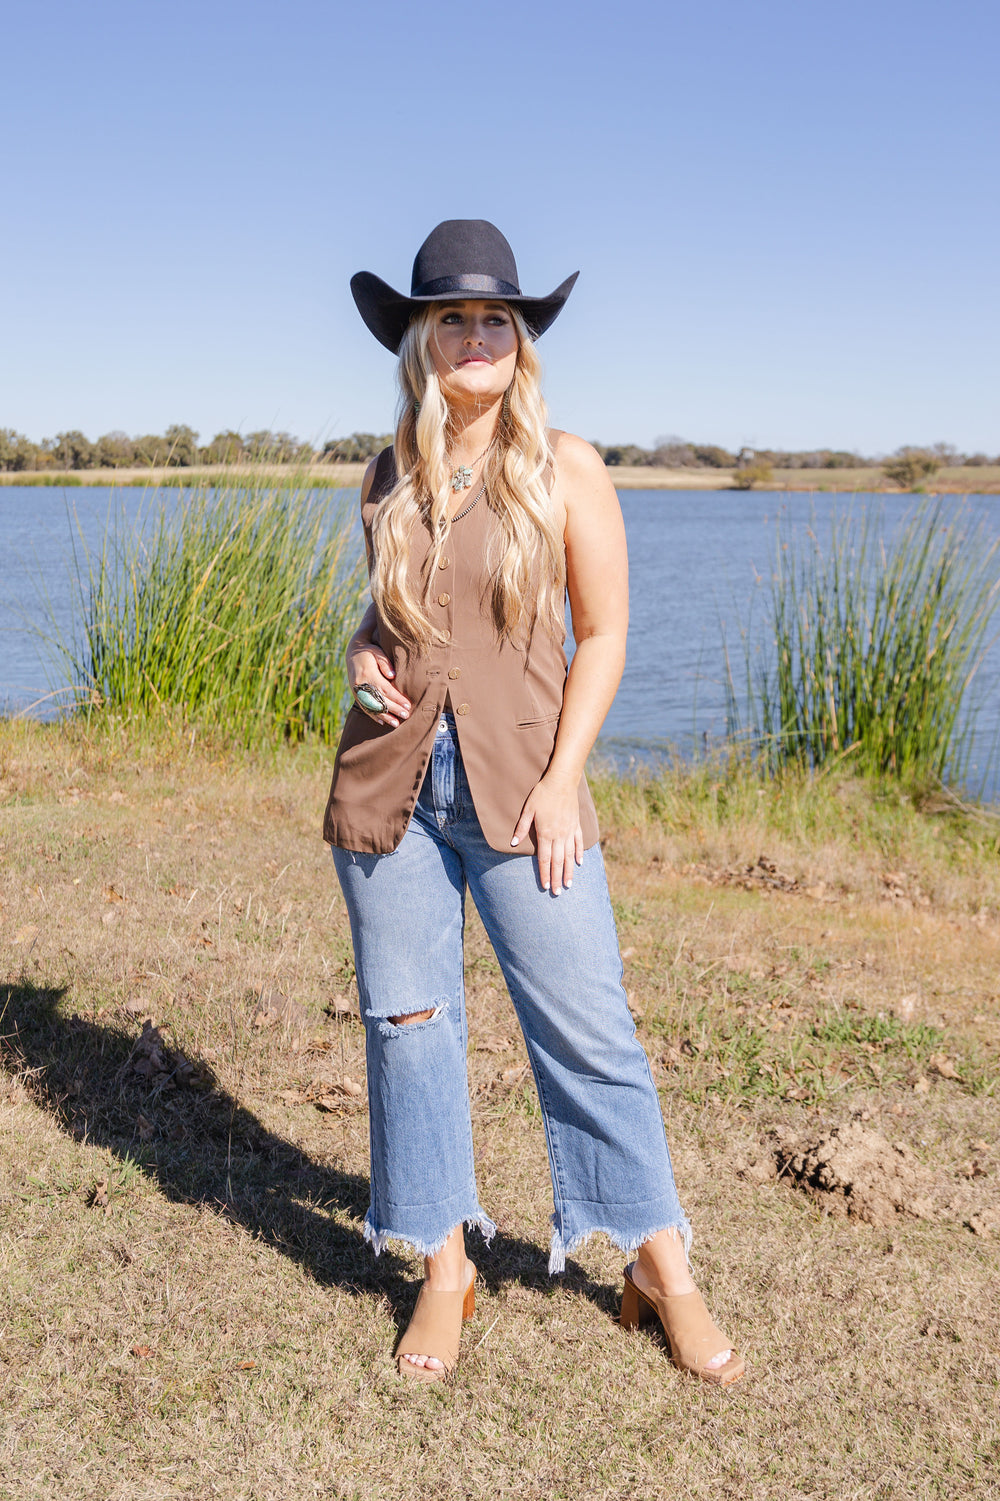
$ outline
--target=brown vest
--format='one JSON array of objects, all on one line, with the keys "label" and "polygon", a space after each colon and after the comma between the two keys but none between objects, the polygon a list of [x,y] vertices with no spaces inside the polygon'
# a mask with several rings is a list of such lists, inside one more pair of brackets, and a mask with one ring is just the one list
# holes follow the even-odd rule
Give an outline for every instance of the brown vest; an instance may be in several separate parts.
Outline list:
[{"label": "brown vest", "polygon": [[[376,724],[354,705],[348,712],[337,754],[322,837],[332,845],[372,854],[395,850],[408,827],[431,755],[435,732],[447,699],[455,716],[462,758],[478,818],[489,845],[496,850],[511,853],[510,840],[526,799],[549,765],[561,711],[567,664],[562,645],[539,625],[526,646],[498,640],[489,615],[490,580],[486,562],[497,524],[485,495],[469,514],[453,525],[435,582],[432,610],[447,639],[422,653],[410,648],[381,620],[377,627],[377,642],[394,663],[397,687],[412,701],[411,717],[394,729]],[[396,480],[391,448],[381,453],[362,518],[370,558],[373,515]],[[429,526],[417,523],[411,542],[410,581],[418,589],[430,542]],[[596,813],[585,777],[579,785],[580,816],[585,845],[589,849],[599,838]],[[533,830],[519,845],[516,854],[534,854]]]}]

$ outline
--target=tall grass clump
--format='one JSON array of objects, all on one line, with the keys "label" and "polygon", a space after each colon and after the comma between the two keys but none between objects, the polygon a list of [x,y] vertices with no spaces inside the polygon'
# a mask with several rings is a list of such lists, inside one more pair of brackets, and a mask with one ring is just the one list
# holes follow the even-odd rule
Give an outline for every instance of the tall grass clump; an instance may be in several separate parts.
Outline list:
[{"label": "tall grass clump", "polygon": [[62,652],[64,670],[92,706],[137,718],[180,712],[186,722],[212,728],[230,740],[250,746],[313,735],[329,740],[339,726],[348,689],[342,651],[361,614],[366,584],[360,538],[347,505],[313,493],[309,487],[274,486],[268,477],[241,471],[212,487],[203,484],[175,502],[155,495],[140,525],[110,524],[100,554],[77,554],[75,565],[83,621],[78,639]]},{"label": "tall grass clump", "polygon": [[835,517],[825,546],[810,529],[805,545],[779,536],[767,607],[767,643],[757,662],[745,633],[748,725],[743,723],[731,674],[728,679],[730,730],[748,734],[771,771],[790,765],[816,769],[850,754],[859,772],[919,783],[961,779],[968,762],[975,713],[962,707],[986,646],[998,599],[998,541],[990,542],[961,509],[946,521],[942,501],[914,511],[887,541],[880,511]]}]

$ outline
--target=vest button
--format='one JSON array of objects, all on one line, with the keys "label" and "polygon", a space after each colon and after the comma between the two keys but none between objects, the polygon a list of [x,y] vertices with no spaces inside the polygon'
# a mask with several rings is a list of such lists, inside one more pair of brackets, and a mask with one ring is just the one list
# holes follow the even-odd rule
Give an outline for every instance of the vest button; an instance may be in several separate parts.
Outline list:
[{"label": "vest button", "polygon": [[438,564],[439,569],[443,570],[449,568],[451,560],[446,556],[442,556]]},{"label": "vest button", "polygon": [[456,713],[459,715],[466,715],[469,711],[469,706],[467,703],[463,703],[457,706]]},{"label": "vest button", "polygon": [[448,672],[449,679],[456,680],[461,676],[461,670],[456,667],[452,667]]},{"label": "vest button", "polygon": [[447,629],[443,629],[440,633],[441,636],[444,641],[450,641],[452,637],[451,631]]},{"label": "vest button", "polygon": [[443,592],[438,597],[438,602],[440,606],[445,607],[451,602],[451,597],[449,593]]}]

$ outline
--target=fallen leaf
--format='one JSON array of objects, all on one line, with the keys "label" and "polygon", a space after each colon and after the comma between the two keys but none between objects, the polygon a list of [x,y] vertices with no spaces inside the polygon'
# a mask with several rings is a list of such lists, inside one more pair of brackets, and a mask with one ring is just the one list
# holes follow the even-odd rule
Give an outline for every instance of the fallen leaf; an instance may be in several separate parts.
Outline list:
[{"label": "fallen leaf", "polygon": [[118,891],[113,885],[103,888],[103,894],[106,901],[114,903],[120,903],[126,901],[125,896]]},{"label": "fallen leaf", "polygon": [[930,1056],[928,1062],[929,1066],[942,1077],[951,1080],[960,1078],[959,1072],[945,1054],[938,1053]]},{"label": "fallen leaf", "polygon": [[913,1085],[913,1092],[922,1095],[927,1094],[930,1088],[930,1084],[926,1076],[921,1075]]},{"label": "fallen leaf", "polygon": [[142,1345],[136,1344],[131,1347],[131,1353],[138,1358],[143,1359],[148,1359],[152,1357],[155,1352],[147,1345]]},{"label": "fallen leaf", "polygon": [[256,1362],[253,1360],[245,1360],[237,1364],[236,1369],[241,1370],[250,1370],[256,1368]]},{"label": "fallen leaf", "polygon": [[503,1083],[511,1085],[517,1082],[526,1076],[528,1069],[528,1064],[523,1064],[518,1066],[510,1067],[502,1071],[500,1076]]},{"label": "fallen leaf", "polygon": [[91,1207],[100,1208],[109,1208],[109,1181],[106,1177],[96,1180],[89,1196],[89,1203]]},{"label": "fallen leaf", "polygon": [[141,1113],[136,1116],[136,1129],[139,1136],[142,1141],[147,1142],[152,1139],[154,1132],[154,1127]]},{"label": "fallen leaf", "polygon": [[490,1034],[476,1041],[475,1050],[494,1054],[506,1051],[510,1045],[510,1040],[495,1034]]},{"label": "fallen leaf", "polygon": [[354,1007],[348,999],[342,996],[337,996],[332,999],[326,1008],[326,1014],[336,1019],[351,1019],[354,1015]]},{"label": "fallen leaf", "polygon": [[278,1092],[278,1097],[285,1105],[298,1105],[305,1102],[306,1097],[300,1090],[286,1089]]}]

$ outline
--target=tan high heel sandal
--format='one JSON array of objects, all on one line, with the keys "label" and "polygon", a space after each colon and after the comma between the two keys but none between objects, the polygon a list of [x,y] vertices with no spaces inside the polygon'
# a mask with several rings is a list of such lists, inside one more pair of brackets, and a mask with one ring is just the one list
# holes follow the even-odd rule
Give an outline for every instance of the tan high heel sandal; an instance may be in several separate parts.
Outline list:
[{"label": "tan high heel sandal", "polygon": [[744,1359],[733,1352],[724,1364],[716,1368],[707,1368],[707,1363],[716,1355],[732,1347],[713,1322],[698,1290],[678,1295],[660,1295],[642,1290],[632,1279],[633,1262],[624,1269],[624,1287],[620,1315],[620,1327],[630,1329],[656,1319],[661,1323],[673,1363],[681,1370],[688,1371],[707,1382],[724,1386],[733,1383],[745,1373]]},{"label": "tan high heel sandal", "polygon": [[[470,1261],[471,1277],[465,1293],[430,1290],[425,1282],[421,1288],[412,1318],[397,1348],[397,1370],[399,1375],[425,1382],[442,1380],[451,1373],[458,1361],[462,1324],[474,1315],[476,1268]],[[412,1361],[402,1358],[408,1354],[420,1354],[442,1361],[443,1369],[415,1365]]]}]

